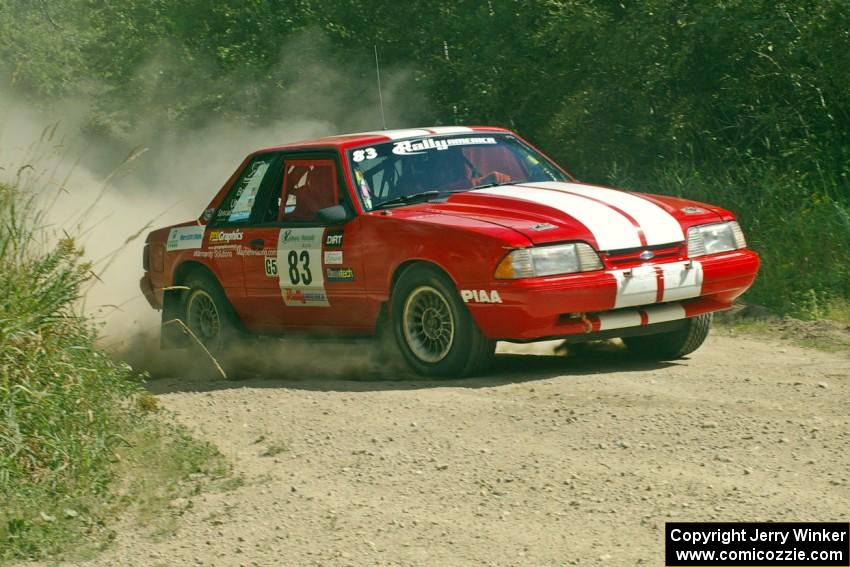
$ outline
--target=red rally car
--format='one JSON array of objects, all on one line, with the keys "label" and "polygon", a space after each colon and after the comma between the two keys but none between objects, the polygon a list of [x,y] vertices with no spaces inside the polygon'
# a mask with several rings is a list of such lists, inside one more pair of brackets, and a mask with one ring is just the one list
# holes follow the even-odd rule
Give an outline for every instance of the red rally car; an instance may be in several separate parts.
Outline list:
[{"label": "red rally car", "polygon": [[[523,342],[559,338],[575,341],[621,336],[628,348],[660,358],[677,358],[696,350],[707,336],[713,312],[725,309],[754,282],[759,263],[731,212],[707,204],[583,184],[514,133],[494,127],[435,127],[343,135],[260,150],[248,156],[196,220],[154,231],[147,236],[141,287],[152,307],[162,310],[164,324],[178,318],[214,353],[222,350],[241,333],[272,334],[307,333],[355,336],[380,335],[386,329],[413,371],[430,376],[461,376],[483,371],[493,356],[496,340]],[[175,324],[163,326],[163,343],[172,345],[187,341]]]}]

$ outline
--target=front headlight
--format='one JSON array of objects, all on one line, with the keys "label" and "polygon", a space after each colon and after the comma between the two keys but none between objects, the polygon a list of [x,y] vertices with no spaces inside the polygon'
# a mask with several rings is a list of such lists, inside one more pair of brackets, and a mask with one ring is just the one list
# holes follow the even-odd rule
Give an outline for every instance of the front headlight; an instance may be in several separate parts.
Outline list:
[{"label": "front headlight", "polygon": [[688,230],[688,257],[695,257],[740,249],[746,247],[746,241],[738,223],[734,221],[696,226]]},{"label": "front headlight", "polygon": [[515,250],[505,256],[496,269],[495,275],[496,279],[514,279],[574,273],[602,269],[602,264],[598,256],[589,245],[582,243],[537,247]]}]

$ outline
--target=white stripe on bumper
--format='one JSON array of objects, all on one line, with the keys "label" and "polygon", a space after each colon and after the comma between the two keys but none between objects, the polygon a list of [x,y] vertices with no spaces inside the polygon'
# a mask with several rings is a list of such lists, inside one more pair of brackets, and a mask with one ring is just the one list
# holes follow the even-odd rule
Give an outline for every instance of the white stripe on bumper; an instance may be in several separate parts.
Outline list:
[{"label": "white stripe on bumper", "polygon": [[663,304],[646,307],[643,311],[647,314],[648,320],[648,324],[661,323],[686,318],[686,313],[684,307],[679,304]]},{"label": "white stripe on bumper", "polygon": [[670,304],[668,305],[656,305],[647,307],[643,309],[626,309],[618,311],[603,313],[597,316],[599,320],[599,330],[604,332],[608,330],[643,326],[641,312],[645,314],[647,318],[646,324],[648,325],[678,320],[686,318],[685,308],[680,304]]},{"label": "white stripe on bumper", "polygon": [[657,295],[657,280],[656,271],[653,266],[641,266],[632,269],[622,270],[614,270],[610,272],[616,278],[617,286],[614,309],[655,303]]},{"label": "white stripe on bumper", "polygon": [[641,316],[639,311],[630,309],[619,312],[612,312],[599,315],[600,325],[599,327],[600,331],[630,327],[641,326]]},{"label": "white stripe on bumper", "polygon": [[697,261],[686,261],[670,264],[660,264],[658,267],[662,269],[664,290],[662,298],[662,302],[666,302],[696,297],[700,295],[703,281],[703,268],[701,263]]}]

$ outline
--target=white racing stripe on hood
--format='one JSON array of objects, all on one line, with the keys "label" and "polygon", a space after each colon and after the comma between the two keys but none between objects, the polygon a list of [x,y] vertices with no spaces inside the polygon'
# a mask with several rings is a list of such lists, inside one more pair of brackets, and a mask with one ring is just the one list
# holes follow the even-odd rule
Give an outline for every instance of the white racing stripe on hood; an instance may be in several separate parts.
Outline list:
[{"label": "white racing stripe on hood", "polygon": [[473,192],[518,199],[554,208],[574,218],[588,229],[593,235],[600,250],[610,250],[641,247],[641,243],[636,229],[627,218],[608,206],[585,198],[567,193],[524,186],[503,186],[477,190]]},{"label": "white racing stripe on hood", "polygon": [[556,190],[561,190],[597,199],[621,210],[635,219],[642,229],[649,246],[683,241],[685,239],[680,223],[666,211],[654,203],[639,196],[623,191],[571,183],[546,182],[533,185]]}]

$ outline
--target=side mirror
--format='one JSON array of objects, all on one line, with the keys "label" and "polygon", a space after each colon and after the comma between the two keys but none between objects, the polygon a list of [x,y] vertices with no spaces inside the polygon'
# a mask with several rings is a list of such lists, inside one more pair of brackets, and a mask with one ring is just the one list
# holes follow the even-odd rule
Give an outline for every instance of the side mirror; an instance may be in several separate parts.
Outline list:
[{"label": "side mirror", "polygon": [[317,220],[323,224],[330,225],[338,225],[344,223],[350,219],[350,214],[344,205],[336,205],[329,207],[323,208],[317,211]]}]

